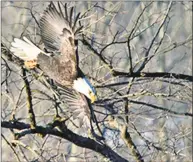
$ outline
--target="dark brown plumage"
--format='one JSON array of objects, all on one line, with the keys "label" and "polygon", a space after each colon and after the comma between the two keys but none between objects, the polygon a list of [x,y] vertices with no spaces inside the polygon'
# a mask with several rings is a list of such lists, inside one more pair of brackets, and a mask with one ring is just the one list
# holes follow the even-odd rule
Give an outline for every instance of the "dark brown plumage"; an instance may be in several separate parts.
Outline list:
[{"label": "dark brown plumage", "polygon": [[[75,28],[76,22],[78,20],[77,18],[72,27],[72,14],[70,11],[70,16],[69,18],[63,15],[63,11],[62,10],[59,2],[58,1],[58,6],[59,12],[57,9],[55,5],[51,2],[47,9],[44,11],[43,15],[40,20],[40,26],[41,36],[45,46],[48,51],[52,51],[54,55],[53,57],[49,57],[44,55],[45,54],[39,54],[38,57],[37,61],[40,66],[40,67],[50,78],[54,78],[54,80],[64,86],[71,87],[73,81],[77,78],[78,74],[77,64],[78,60],[76,53],[77,46],[76,48],[75,43],[75,36],[74,32],[78,34],[78,32]],[[67,15],[67,7],[65,4],[64,9],[65,7],[65,12]]]},{"label": "dark brown plumage", "polygon": [[52,1],[46,10],[45,10],[41,19],[40,20],[40,26],[41,36],[45,46],[45,48],[53,53],[53,56],[51,57],[44,54],[39,54],[37,58],[37,62],[40,66],[40,67],[49,77],[53,79],[63,87],[58,89],[62,100],[66,102],[69,106],[70,110],[74,118],[79,118],[80,125],[83,125],[90,128],[90,110],[89,105],[90,107],[89,101],[84,95],[72,89],[72,85],[74,80],[79,76],[83,75],[81,71],[78,66],[78,59],[77,48],[75,44],[75,36],[80,33],[81,27],[76,30],[76,24],[78,20],[80,14],[78,14],[73,24],[72,17],[73,9],[72,7],[69,16],[67,10],[67,5],[63,6],[64,7],[65,15],[64,15],[60,4],[58,1],[58,11]]},{"label": "dark brown plumage", "polygon": [[[22,41],[21,39],[15,38],[12,44],[11,51],[17,56],[24,60],[25,60],[25,65],[29,65],[28,63],[32,64],[30,67],[34,68],[38,64],[45,74],[55,81],[59,86],[59,94],[63,101],[64,101],[68,104],[73,116],[80,119],[80,123],[84,123],[85,126],[89,127],[90,123],[90,107],[91,109],[90,99],[93,103],[96,99],[96,93],[94,89],[90,84],[84,77],[84,75],[78,66],[78,61],[79,61],[77,49],[77,42],[76,38],[80,32],[83,26],[75,27],[79,19],[79,14],[75,17],[74,21],[72,20],[73,6],[70,10],[70,14],[68,14],[66,3],[65,5],[58,3],[58,7],[56,7],[52,1],[44,12],[40,20],[40,29],[42,40],[45,46],[46,52],[43,51],[36,46],[29,40],[25,36]],[[86,99],[85,94],[87,97]]]}]

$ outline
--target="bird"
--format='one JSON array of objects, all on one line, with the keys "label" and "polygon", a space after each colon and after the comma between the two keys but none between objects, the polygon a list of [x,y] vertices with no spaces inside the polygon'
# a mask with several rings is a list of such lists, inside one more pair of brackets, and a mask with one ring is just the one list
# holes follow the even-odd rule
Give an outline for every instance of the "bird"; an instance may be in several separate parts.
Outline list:
[{"label": "bird", "polygon": [[23,60],[24,60],[24,64],[27,68],[32,69],[38,66],[49,78],[54,80],[56,83],[62,87],[65,100],[71,109],[73,114],[80,119],[82,123],[89,123],[91,118],[90,111],[91,104],[97,100],[97,96],[96,91],[82,71],[79,66],[78,45],[78,37],[82,30],[83,26],[79,25],[77,28],[77,23],[80,18],[80,13],[76,14],[74,22],[72,18],[73,14],[73,8],[72,6],[69,14],[68,12],[67,5],[60,2],[57,3],[58,8],[52,1],[50,3],[42,15],[39,22],[40,32],[42,41],[45,47],[45,50],[43,50],[38,47],[27,38],[23,36],[23,39],[15,38],[11,44],[10,51],[16,56]]}]

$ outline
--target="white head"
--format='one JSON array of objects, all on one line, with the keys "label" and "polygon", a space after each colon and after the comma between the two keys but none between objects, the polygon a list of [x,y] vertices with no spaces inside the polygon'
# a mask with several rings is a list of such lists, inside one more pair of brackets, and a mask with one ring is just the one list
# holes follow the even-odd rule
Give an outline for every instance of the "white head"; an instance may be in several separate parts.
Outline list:
[{"label": "white head", "polygon": [[73,88],[77,91],[83,94],[92,101],[91,102],[91,103],[95,102],[97,98],[95,89],[94,88],[86,78],[77,78],[77,80],[74,80]]}]

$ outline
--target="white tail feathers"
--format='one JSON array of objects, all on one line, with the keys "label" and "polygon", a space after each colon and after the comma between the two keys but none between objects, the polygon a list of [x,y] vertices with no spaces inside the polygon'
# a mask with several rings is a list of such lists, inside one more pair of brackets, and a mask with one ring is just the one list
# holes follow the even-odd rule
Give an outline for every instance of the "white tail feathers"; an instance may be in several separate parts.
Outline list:
[{"label": "white tail feathers", "polygon": [[14,38],[14,40],[11,44],[11,46],[10,51],[14,53],[13,54],[25,61],[29,61],[32,60],[37,59],[38,54],[42,53],[47,54],[32,43],[32,42],[25,37],[23,37],[23,40],[16,38]]}]

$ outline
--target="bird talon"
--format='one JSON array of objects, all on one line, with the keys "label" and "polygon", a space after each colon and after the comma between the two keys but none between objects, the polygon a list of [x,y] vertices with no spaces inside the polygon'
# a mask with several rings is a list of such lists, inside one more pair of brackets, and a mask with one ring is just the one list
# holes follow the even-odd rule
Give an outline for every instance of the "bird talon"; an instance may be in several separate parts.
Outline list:
[{"label": "bird talon", "polygon": [[27,68],[32,69],[36,67],[37,65],[37,60],[32,60],[28,61],[25,61],[24,64]]}]

